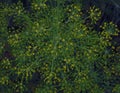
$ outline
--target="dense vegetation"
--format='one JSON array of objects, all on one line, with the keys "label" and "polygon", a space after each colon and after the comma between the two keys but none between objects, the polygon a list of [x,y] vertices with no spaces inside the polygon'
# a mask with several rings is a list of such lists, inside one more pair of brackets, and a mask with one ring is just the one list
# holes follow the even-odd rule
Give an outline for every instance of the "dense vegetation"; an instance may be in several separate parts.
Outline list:
[{"label": "dense vegetation", "polygon": [[91,5],[87,11],[85,6],[83,6],[83,1],[75,0],[53,0],[55,1],[47,0],[32,0],[30,4],[29,8],[24,7],[23,3],[19,1],[13,4],[0,3],[0,93],[120,93],[120,57],[119,34],[120,31],[118,27],[119,26],[118,22],[111,20],[105,20],[101,22],[103,18],[103,11],[96,5]]}]

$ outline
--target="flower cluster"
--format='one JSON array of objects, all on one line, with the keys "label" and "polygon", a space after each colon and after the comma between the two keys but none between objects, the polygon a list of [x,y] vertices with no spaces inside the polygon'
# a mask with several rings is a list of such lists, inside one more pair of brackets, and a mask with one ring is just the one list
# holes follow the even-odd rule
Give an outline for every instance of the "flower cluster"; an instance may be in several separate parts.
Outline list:
[{"label": "flower cluster", "polygon": [[82,16],[80,15],[82,15],[81,8],[80,6],[76,4],[73,4],[69,6],[64,10],[67,10],[65,11],[69,13],[67,13],[69,17],[68,16],[68,20],[75,21],[73,20],[79,21]]},{"label": "flower cluster", "polygon": [[90,19],[91,19],[93,24],[97,24],[96,23],[101,17],[101,13],[100,9],[99,9],[94,6],[92,7],[91,7],[89,11]]}]

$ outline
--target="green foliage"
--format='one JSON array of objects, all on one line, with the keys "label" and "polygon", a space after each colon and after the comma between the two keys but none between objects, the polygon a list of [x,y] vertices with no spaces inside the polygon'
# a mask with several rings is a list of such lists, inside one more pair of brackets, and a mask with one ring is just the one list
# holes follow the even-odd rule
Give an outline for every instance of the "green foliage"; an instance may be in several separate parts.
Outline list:
[{"label": "green foliage", "polygon": [[[10,6],[3,6],[0,15],[0,47],[0,88],[0,92],[5,93],[25,93],[29,91],[33,93],[81,93],[79,92],[86,93],[86,92],[93,93],[103,93],[109,90],[119,93],[119,85],[116,85],[117,83],[115,79],[120,75],[119,71],[116,70],[116,65],[120,64],[111,62],[114,60],[115,54],[113,51],[114,46],[111,44],[112,36],[117,36],[119,31],[117,28],[112,22],[108,23],[104,23],[101,27],[102,31],[100,32],[95,31],[93,26],[99,20],[101,15],[101,11],[95,7],[91,7],[86,16],[82,11],[82,8],[80,4],[76,3],[68,5],[64,5],[65,1],[60,1],[60,2],[56,0],[56,6],[51,6],[54,4],[47,5],[45,0],[37,0],[32,2],[31,11],[29,12],[25,11],[21,2],[18,2],[18,4]],[[11,32],[7,27],[9,17],[15,15],[14,20],[14,24]],[[91,19],[91,23],[86,23],[87,18]],[[5,50],[8,56],[4,55]],[[19,29],[14,28],[19,25]],[[111,81],[113,85],[110,86]],[[117,67],[119,70],[119,65]],[[4,47],[7,46],[7,49]]]},{"label": "green foliage", "polygon": [[114,87],[113,92],[114,93],[119,93],[120,91],[120,85],[118,84]]}]

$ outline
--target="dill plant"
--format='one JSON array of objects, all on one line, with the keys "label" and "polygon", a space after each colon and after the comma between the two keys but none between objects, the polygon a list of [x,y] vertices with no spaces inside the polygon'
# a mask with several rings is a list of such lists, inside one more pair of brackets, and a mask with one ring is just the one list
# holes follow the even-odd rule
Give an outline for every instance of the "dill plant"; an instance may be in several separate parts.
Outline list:
[{"label": "dill plant", "polygon": [[[114,92],[119,90],[118,85],[114,86],[116,83],[112,87],[108,83],[113,80],[112,76],[116,73],[120,76],[119,72],[115,71],[115,64],[111,62],[112,58],[114,57],[114,53],[112,51],[112,47],[114,47],[110,41],[112,40],[112,36],[118,35],[119,30],[117,28],[113,23],[104,23],[101,27],[102,31],[100,32],[95,31],[93,25],[99,20],[101,15],[101,11],[95,7],[91,7],[89,11],[87,16],[91,21],[91,23],[86,24],[86,17],[82,10],[81,5],[77,1],[72,4],[65,5],[65,0],[61,1],[57,0],[54,0],[55,3],[52,2],[52,0],[49,2],[46,0],[36,0],[32,2],[31,11],[27,12],[23,9],[22,3],[18,2],[18,4],[12,6],[4,7],[0,16],[1,21],[0,27],[1,31],[0,38],[1,42],[0,43],[0,52],[1,56],[0,69],[0,91],[6,93],[26,93],[24,92],[40,93],[84,93],[88,92],[93,93],[103,93],[108,90],[105,89],[107,88]],[[14,29],[14,33],[8,31],[7,26],[7,21],[8,17],[13,15],[17,14],[15,21],[21,28],[22,25],[27,26],[23,29],[18,30]],[[9,46],[10,54],[14,57],[11,59],[1,54],[5,51],[4,45],[7,43]],[[21,16],[24,19],[21,23]],[[4,16],[5,14],[9,14],[8,16]],[[13,9],[13,6],[17,8]],[[45,3],[48,2],[49,4]],[[7,11],[3,10],[6,9]]]}]

